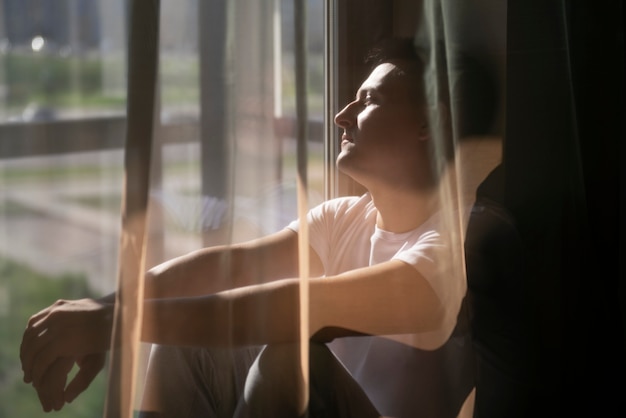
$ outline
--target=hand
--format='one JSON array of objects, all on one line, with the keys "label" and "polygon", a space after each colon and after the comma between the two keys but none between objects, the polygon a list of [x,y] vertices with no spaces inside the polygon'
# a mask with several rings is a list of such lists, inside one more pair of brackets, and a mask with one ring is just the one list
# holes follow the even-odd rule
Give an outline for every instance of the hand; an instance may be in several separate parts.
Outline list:
[{"label": "hand", "polygon": [[[80,359],[74,359],[67,357],[57,359],[48,369],[39,385],[36,389],[39,399],[44,411],[48,412],[52,410],[58,411],[63,407],[66,402],[70,403],[91,384],[93,380],[102,369],[105,363],[105,353],[90,355]],[[67,376],[72,369],[75,362],[79,368],[77,373],[66,388]]]},{"label": "hand", "polygon": [[76,360],[79,370],[72,380],[65,389],[65,402],[70,403],[81,393],[88,387],[105,365],[105,353],[95,353]]},{"label": "hand", "polygon": [[48,369],[40,385],[36,387],[37,394],[43,409],[46,412],[53,410],[59,411],[65,403],[64,392],[68,374],[73,366],[74,362],[73,358],[65,357],[56,360]]},{"label": "hand", "polygon": [[[91,355],[104,355],[110,345],[114,305],[91,299],[82,299],[73,301],[61,300],[31,317],[24,333],[20,351],[24,381],[28,383],[32,382],[35,388],[43,387],[45,378],[49,374],[49,380],[46,384],[46,389],[42,391],[45,398],[52,398],[51,393],[58,393],[61,380],[62,373],[67,367],[67,360],[56,364],[57,360],[65,358],[86,360]],[[81,376],[77,375],[67,388],[77,395],[84,389],[82,382],[91,372],[89,368]],[[93,367],[92,360],[85,363]],[[74,385],[71,384],[78,379]],[[53,369],[49,370],[54,365]]]}]

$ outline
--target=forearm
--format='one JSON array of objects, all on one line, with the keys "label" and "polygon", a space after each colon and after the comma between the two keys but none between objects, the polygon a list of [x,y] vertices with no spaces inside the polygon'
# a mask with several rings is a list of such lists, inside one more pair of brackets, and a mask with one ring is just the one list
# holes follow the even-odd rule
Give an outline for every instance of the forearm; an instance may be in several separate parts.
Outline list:
[{"label": "forearm", "polygon": [[[185,297],[197,296],[210,293],[214,293],[229,288],[228,274],[232,277],[233,273],[224,264],[227,258],[225,249],[218,247],[207,249],[199,250],[165,262],[147,271],[144,277],[144,299],[151,299]],[[115,304],[118,293],[115,291],[97,299],[98,302],[105,304]]]},{"label": "forearm", "polygon": [[[166,344],[199,346],[250,345],[299,341],[300,335],[300,279],[285,279],[263,284],[244,287],[199,297],[150,300],[145,301],[142,339],[147,342]],[[442,310],[439,300],[427,283],[414,268],[398,261],[352,271],[342,275],[324,278],[313,278],[309,280],[308,338],[312,335],[323,340],[352,335],[385,335],[415,333],[435,330],[440,326]]]},{"label": "forearm", "polygon": [[329,340],[334,338],[357,335],[387,335],[420,333],[437,330],[442,324],[444,310],[439,299],[426,280],[411,266],[400,261],[390,261],[373,266],[357,269],[335,276],[331,276],[321,279],[311,279],[309,290],[309,324],[311,333],[319,340]]},{"label": "forearm", "polygon": [[188,298],[156,299],[146,300],[144,305],[142,341],[163,344],[198,346],[255,345],[273,343],[296,342],[299,338],[299,283],[297,279],[288,279],[266,284],[240,288],[205,296]]},{"label": "forearm", "polygon": [[228,277],[232,277],[233,273],[230,261],[232,257],[231,251],[224,247],[213,247],[200,250],[169,260],[154,267],[146,272],[144,286],[144,299],[191,297],[217,292],[228,288],[229,284]]},{"label": "forearm", "polygon": [[297,234],[286,229],[265,237],[244,243],[225,246],[217,246],[201,249],[163,263],[149,270],[146,274],[144,298],[149,299],[183,297],[191,297],[212,294],[222,291],[294,276],[298,274]]}]

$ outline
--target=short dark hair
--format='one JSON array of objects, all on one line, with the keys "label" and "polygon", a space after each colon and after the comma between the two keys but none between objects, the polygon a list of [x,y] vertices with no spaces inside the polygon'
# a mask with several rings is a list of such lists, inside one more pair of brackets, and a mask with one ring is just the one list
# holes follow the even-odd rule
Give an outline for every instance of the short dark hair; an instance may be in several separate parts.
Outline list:
[{"label": "short dark hair", "polygon": [[380,64],[387,63],[393,63],[398,65],[395,74],[409,77],[415,82],[411,84],[415,87],[417,94],[414,96],[421,99],[423,97],[424,65],[423,61],[416,49],[412,38],[393,37],[384,39],[375,44],[367,53],[364,60],[365,64],[371,71]]},{"label": "short dark hair", "polygon": [[380,41],[370,48],[365,57],[365,62],[372,69],[376,66],[382,63],[391,61],[400,60],[411,62],[421,63],[421,59],[417,52],[412,38],[395,38],[387,38]]},{"label": "short dark hair", "polygon": [[[413,38],[391,37],[377,43],[370,49],[365,58],[365,64],[372,70],[377,66],[384,63],[392,63],[397,64],[396,74],[409,77],[415,90],[413,96],[423,104],[428,105],[429,98],[426,97],[425,82],[436,82],[439,95],[436,99],[439,103],[429,103],[429,117],[433,120],[438,120],[435,124],[438,128],[440,141],[434,147],[440,151],[445,160],[451,160],[454,156],[454,147],[451,129],[449,125],[450,121],[449,109],[450,109],[447,85],[447,77],[429,77],[427,81],[425,75],[427,54],[416,46]],[[439,116],[434,119],[433,108],[437,108]],[[448,70],[444,67],[436,69],[444,72]]]}]

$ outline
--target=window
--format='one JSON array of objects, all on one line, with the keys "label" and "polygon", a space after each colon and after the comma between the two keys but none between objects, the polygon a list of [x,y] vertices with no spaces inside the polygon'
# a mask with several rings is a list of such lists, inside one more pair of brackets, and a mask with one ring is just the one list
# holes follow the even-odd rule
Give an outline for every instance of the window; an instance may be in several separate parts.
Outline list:
[{"label": "window", "polygon": [[[618,228],[620,176],[616,138],[620,138],[623,68],[622,6],[591,8],[584,1],[470,2],[459,0],[159,0],[0,0],[0,417],[44,417],[35,391],[24,384],[17,352],[27,319],[56,300],[101,296],[116,289],[120,262],[121,220],[130,101],[128,72],[129,58],[130,8],[159,6],[158,78],[150,148],[146,267],[206,245],[238,242],[277,230],[296,217],[298,167],[306,166],[308,207],[330,197],[362,193],[362,187],[334,170],[338,147],[333,115],[351,99],[367,72],[362,57],[376,41],[391,36],[410,36],[437,59],[427,63],[434,91],[449,89],[449,119],[455,142],[455,157],[445,178],[445,230],[452,235],[473,303],[480,304],[466,319],[482,349],[476,358],[484,396],[476,398],[476,409],[499,416],[504,406],[519,412],[541,401],[542,409],[615,410],[623,392],[623,334],[613,332],[623,326],[623,308],[614,296],[625,293],[615,274],[623,231]],[[63,417],[102,416],[107,388],[106,373],[101,373],[87,391],[63,410]],[[482,200],[474,212],[488,215],[486,208],[495,203],[494,218],[509,223],[511,230],[492,229],[497,239],[486,241],[480,215],[474,229],[466,228],[473,204]],[[135,403],[139,397],[148,346],[141,345]],[[454,406],[462,417],[472,415],[472,396]],[[610,382],[592,391],[583,382]],[[446,354],[445,365],[464,373]],[[426,378],[429,389],[446,380]],[[501,243],[504,233],[513,231],[516,238]],[[482,263],[491,257],[497,262],[487,270]],[[610,266],[598,276],[597,266]],[[494,371],[494,357],[502,366]]]},{"label": "window", "polygon": [[[68,299],[104,295],[115,289],[117,278],[124,171],[124,148],[126,131],[128,0],[15,1],[5,0],[0,1],[0,224],[0,388],[0,416],[43,416],[34,391],[22,383],[18,354],[22,331],[29,316],[60,298]],[[162,0],[160,4],[159,87],[149,197],[148,265],[152,265],[210,243],[230,243],[279,229],[296,216],[296,65],[306,65],[309,202],[310,206],[324,198],[324,4],[322,0],[307,1],[306,62],[295,64],[293,2],[282,0],[260,2],[230,1],[222,11],[212,2]],[[104,406],[106,386],[103,372],[84,394],[64,410],[64,416],[97,416]]]}]

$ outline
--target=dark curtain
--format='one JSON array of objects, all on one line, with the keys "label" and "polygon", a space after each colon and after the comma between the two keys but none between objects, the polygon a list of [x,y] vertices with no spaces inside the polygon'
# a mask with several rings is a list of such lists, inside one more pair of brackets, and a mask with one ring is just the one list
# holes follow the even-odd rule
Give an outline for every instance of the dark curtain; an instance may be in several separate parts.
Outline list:
[{"label": "dark curtain", "polygon": [[624,84],[623,6],[620,0],[603,2],[526,0],[507,2],[506,109],[502,164],[481,184],[467,232],[466,244],[469,294],[472,302],[472,326],[478,365],[475,417],[600,416],[624,416],[626,397],[625,297],[622,262],[624,230],[621,220],[621,206],[624,196],[624,170],[620,164],[624,149]]}]

